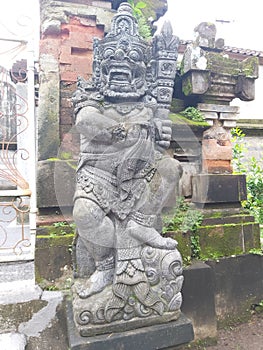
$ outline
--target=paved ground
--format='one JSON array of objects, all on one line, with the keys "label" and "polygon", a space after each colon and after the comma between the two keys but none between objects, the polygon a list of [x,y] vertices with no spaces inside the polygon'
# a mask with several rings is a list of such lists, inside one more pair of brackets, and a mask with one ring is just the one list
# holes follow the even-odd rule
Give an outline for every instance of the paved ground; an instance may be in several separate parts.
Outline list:
[{"label": "paved ground", "polygon": [[218,342],[216,346],[199,347],[200,350],[257,350],[263,350],[263,313],[252,315],[252,319],[247,323],[225,329],[219,330],[218,335]]}]

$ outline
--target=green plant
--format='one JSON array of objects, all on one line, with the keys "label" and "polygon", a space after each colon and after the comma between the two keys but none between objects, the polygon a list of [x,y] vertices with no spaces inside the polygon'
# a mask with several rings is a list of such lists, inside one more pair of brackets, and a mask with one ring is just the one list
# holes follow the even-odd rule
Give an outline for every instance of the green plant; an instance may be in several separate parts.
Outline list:
[{"label": "green plant", "polygon": [[180,113],[182,114],[182,115],[191,120],[196,121],[201,121],[199,122],[205,121],[205,119],[202,113],[197,109],[193,107],[188,107]]},{"label": "green plant", "polygon": [[250,210],[253,214],[258,223],[263,223],[263,170],[261,166],[254,157],[252,157],[249,164],[249,170],[247,173],[247,200],[244,204],[244,207]]},{"label": "green plant", "polygon": [[177,232],[183,234],[190,233],[191,251],[191,258],[199,258],[200,254],[200,250],[199,237],[197,231],[203,220],[203,214],[199,211],[194,208],[188,203],[185,201],[184,197],[179,197],[177,200],[177,204],[173,211],[172,215],[163,216],[163,232],[164,234],[169,231]]},{"label": "green plant", "polygon": [[250,250],[249,251],[250,255],[251,254],[263,256],[263,250],[261,249],[254,248]]},{"label": "green plant", "polygon": [[244,139],[245,135],[243,131],[239,128],[235,128],[231,130],[233,146],[233,159],[232,163],[233,165],[234,173],[246,174],[247,192],[247,200],[242,203],[243,207],[248,210],[255,218],[258,223],[263,224],[263,167],[260,165],[255,157],[251,157],[248,161],[245,161],[245,154],[248,150],[245,143]]},{"label": "green plant", "polygon": [[247,152],[247,148],[244,139],[245,135],[243,131],[239,128],[237,127],[231,129],[231,141],[233,145],[232,149],[233,155],[232,165],[233,165],[234,172],[239,173],[245,173],[246,169],[244,161],[244,153]]},{"label": "green plant", "polygon": [[190,238],[191,240],[191,252],[192,258],[196,258],[196,259],[200,258],[201,250],[200,246],[199,235],[196,234],[196,231],[193,235],[192,234]]},{"label": "green plant", "polygon": [[263,301],[262,299],[259,303],[253,304],[251,306],[251,310],[253,310],[255,312],[259,313],[263,313]]},{"label": "green plant", "polygon": [[128,3],[131,5],[133,12],[134,17],[137,19],[138,23],[138,30],[140,35],[146,40],[151,39],[152,35],[151,34],[151,29],[144,14],[143,15],[142,9],[143,9],[147,6],[145,2],[141,1],[140,1],[136,3],[135,2],[134,0],[128,0]]},{"label": "green plant", "polygon": [[52,225],[55,229],[56,230],[51,230],[50,235],[50,237],[55,237],[59,235],[61,236],[66,235],[75,230],[76,226],[76,224],[74,223],[69,223],[66,221],[60,221],[62,222],[57,222]]}]

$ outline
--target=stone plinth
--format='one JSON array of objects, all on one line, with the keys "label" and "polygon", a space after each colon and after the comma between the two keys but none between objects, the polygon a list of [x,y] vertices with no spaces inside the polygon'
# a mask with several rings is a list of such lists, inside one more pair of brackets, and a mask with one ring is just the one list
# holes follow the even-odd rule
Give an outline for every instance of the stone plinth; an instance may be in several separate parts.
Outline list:
[{"label": "stone plinth", "polygon": [[193,340],[194,336],[191,322],[182,314],[178,320],[158,325],[154,325],[147,327],[138,328],[134,330],[126,331],[118,333],[113,333],[100,335],[89,337],[81,337],[75,326],[71,305],[69,302],[67,308],[68,335],[69,341],[70,350],[115,350],[119,349],[140,350],[152,350],[163,349],[187,343]]},{"label": "stone plinth", "polygon": [[260,248],[260,242],[259,225],[255,222],[254,217],[250,216],[241,206],[241,201],[246,200],[246,179],[245,175],[220,174],[202,174],[193,177],[193,195],[192,200],[198,208],[203,208],[202,210],[204,217],[203,221],[197,232],[199,241],[200,255],[203,259],[210,258],[216,258],[224,256],[230,256],[240,254],[247,253],[253,248],[257,249]]},{"label": "stone plinth", "polygon": [[193,190],[192,201],[197,204],[205,205],[209,204],[228,203],[234,204],[235,203],[240,203],[241,201],[246,199],[246,175],[218,174],[201,174],[199,175],[193,176],[192,182]]},{"label": "stone plinth", "polygon": [[208,124],[213,125],[215,120],[219,120],[222,124],[223,127],[227,128],[231,128],[236,127],[236,122],[238,118],[238,116],[240,112],[240,108],[237,106],[233,106],[217,104],[201,103],[200,102],[197,106],[200,111],[203,115]]},{"label": "stone plinth", "polygon": [[221,144],[215,139],[205,139],[202,143],[202,168],[204,172],[213,173],[232,173],[232,168],[231,164],[232,156],[232,146],[230,141],[225,142]]}]

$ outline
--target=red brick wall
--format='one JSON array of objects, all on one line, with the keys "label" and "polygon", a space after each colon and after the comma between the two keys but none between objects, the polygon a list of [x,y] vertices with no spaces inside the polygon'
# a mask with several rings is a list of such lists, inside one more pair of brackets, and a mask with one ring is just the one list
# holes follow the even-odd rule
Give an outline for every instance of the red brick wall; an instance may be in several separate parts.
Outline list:
[{"label": "red brick wall", "polygon": [[75,16],[70,18],[68,23],[62,24],[60,33],[48,34],[44,34],[40,41],[40,54],[51,54],[59,62],[60,82],[60,113],[59,117],[60,129],[60,136],[63,152],[71,153],[69,152],[77,153],[76,146],[78,143],[78,136],[71,132],[73,121],[72,119],[73,111],[71,100],[72,95],[76,87],[76,81],[78,76],[82,76],[85,80],[91,77],[92,71],[93,49],[93,39],[96,37],[101,39],[104,35],[104,31],[102,26],[96,26],[96,18],[79,18]]},{"label": "red brick wall", "polygon": [[70,19],[70,23],[61,25],[61,38],[59,58],[61,81],[68,81],[75,82],[79,74],[86,79],[92,74],[93,42],[94,37],[102,38],[104,34],[103,29],[96,26],[95,20],[89,19],[85,19],[85,20],[75,17]]}]

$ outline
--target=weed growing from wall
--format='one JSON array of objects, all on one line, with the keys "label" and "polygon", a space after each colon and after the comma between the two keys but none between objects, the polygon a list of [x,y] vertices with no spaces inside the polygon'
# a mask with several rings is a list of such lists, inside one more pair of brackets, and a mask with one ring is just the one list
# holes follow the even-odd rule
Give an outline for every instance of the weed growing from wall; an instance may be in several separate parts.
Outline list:
[{"label": "weed growing from wall", "polygon": [[249,161],[244,161],[245,157],[245,153],[248,152],[245,142],[245,133],[241,129],[237,128],[233,128],[231,131],[232,136],[233,148],[233,165],[234,173],[242,174],[246,174],[247,190],[247,200],[242,203],[243,207],[248,210],[255,218],[256,222],[263,225],[263,169],[255,157],[251,157]]}]

